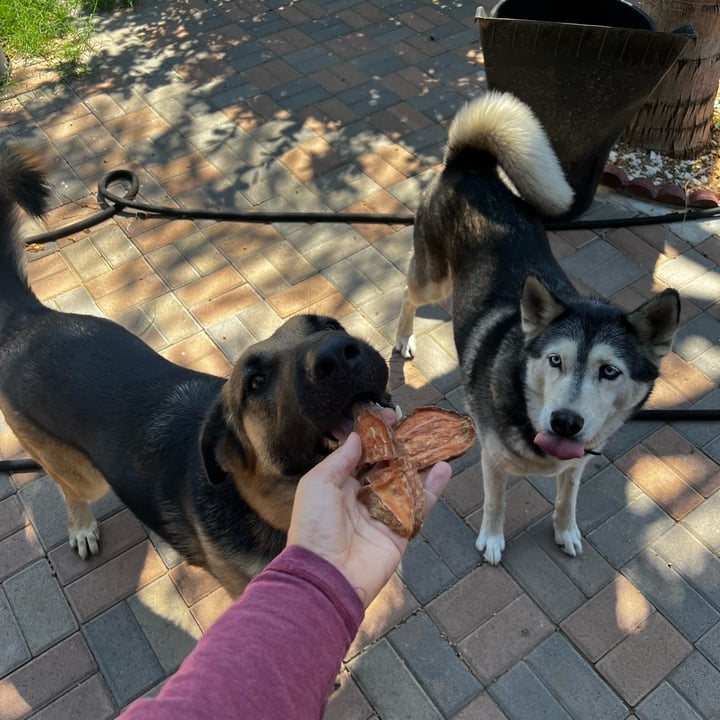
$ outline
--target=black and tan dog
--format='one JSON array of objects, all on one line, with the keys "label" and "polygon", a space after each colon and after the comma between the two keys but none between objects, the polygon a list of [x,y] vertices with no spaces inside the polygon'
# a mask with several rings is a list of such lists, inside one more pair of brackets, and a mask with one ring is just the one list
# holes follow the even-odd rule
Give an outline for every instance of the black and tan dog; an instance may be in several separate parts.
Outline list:
[{"label": "black and tan dog", "polygon": [[232,594],[239,594],[248,580],[284,547],[297,480],[331,450],[347,429],[352,405],[359,400],[388,404],[386,360],[367,344],[349,335],[336,320],[309,314],[290,319],[268,339],[249,347],[238,360],[228,380],[183,368],[162,358],[138,338],[110,320],[49,310],[37,299],[28,286],[17,229],[16,204],[33,214],[41,214],[47,192],[42,174],[25,151],[0,149],[0,409],[21,443],[59,485],[66,498],[70,542],[83,557],[98,550],[98,527],[88,503],[106,493],[109,485],[138,518],[173,545],[189,562],[208,568]]}]

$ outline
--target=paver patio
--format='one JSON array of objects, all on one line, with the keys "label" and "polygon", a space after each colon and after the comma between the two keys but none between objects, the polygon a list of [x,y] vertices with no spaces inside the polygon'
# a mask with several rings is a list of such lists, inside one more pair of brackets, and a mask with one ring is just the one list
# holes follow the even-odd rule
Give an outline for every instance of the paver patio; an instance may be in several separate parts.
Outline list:
[{"label": "paver patio", "polygon": [[[668,720],[720,717],[720,422],[630,422],[589,467],[579,497],[579,518],[586,551],[577,559],[568,558],[553,545],[550,516],[554,488],[542,478],[517,478],[509,488],[508,549],[498,569],[483,564],[473,545],[481,514],[482,490],[477,451],[455,462],[455,477],[390,583],[374,603],[346,659],[325,720],[452,718],[456,720],[618,719]],[[53,194],[47,225],[52,229],[95,212],[97,182],[106,171],[125,166],[139,174],[142,200],[180,207],[411,213],[442,155],[447,123],[462,102],[486,89],[473,4],[344,0],[261,2],[138,0],[137,7],[102,20],[92,72],[80,80],[60,83],[51,72],[28,72],[0,101],[0,141],[21,141],[39,150],[48,163]],[[447,308],[422,309],[417,359],[404,364],[391,349],[413,232],[408,226],[376,224],[223,223],[139,218],[129,212],[31,254],[30,279],[40,298],[54,308],[105,315],[134,331],[166,357],[192,367],[223,375],[246,344],[265,337],[287,317],[303,310],[331,314],[378,347],[389,361],[394,397],[406,408],[432,403],[463,410]],[[69,549],[59,491],[43,473],[0,474],[0,720],[112,719],[134,698],[157,689],[231,600],[211,576],[188,565],[110,496],[95,504],[102,523],[102,552],[84,563]],[[649,406],[715,408],[720,404],[720,218],[680,224],[551,232],[554,250],[580,287],[632,308],[656,289],[675,285],[683,297],[682,327]],[[601,188],[588,215],[602,217],[666,211]],[[0,458],[26,457],[13,435],[0,419]]]}]

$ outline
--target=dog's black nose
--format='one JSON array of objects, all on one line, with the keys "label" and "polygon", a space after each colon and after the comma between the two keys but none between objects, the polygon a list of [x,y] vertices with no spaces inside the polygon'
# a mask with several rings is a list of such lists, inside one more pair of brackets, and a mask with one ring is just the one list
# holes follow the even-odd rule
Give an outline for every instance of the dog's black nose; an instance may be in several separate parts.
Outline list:
[{"label": "dog's black nose", "polygon": [[310,349],[307,358],[307,366],[311,377],[317,382],[331,378],[338,370],[345,374],[352,371],[360,361],[362,350],[359,344],[351,337],[342,334],[338,334],[329,337]]},{"label": "dog's black nose", "polygon": [[583,417],[572,411],[563,409],[555,411],[551,414],[550,423],[552,429],[555,434],[562,437],[571,438],[577,435],[583,428],[584,422]]}]

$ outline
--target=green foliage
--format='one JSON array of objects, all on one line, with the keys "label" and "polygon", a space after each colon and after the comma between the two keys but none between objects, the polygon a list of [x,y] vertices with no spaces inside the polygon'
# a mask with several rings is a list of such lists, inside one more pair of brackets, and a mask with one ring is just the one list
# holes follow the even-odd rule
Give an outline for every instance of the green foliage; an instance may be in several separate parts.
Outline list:
[{"label": "green foliage", "polygon": [[44,60],[64,75],[76,74],[82,70],[84,58],[90,50],[93,31],[93,19],[98,11],[110,11],[118,7],[132,7],[132,0],[0,0],[0,45],[14,61],[23,60]]},{"label": "green foliage", "polygon": [[90,13],[103,12],[111,12],[116,9],[121,8],[133,8],[133,0],[82,0],[80,4],[83,10]]}]

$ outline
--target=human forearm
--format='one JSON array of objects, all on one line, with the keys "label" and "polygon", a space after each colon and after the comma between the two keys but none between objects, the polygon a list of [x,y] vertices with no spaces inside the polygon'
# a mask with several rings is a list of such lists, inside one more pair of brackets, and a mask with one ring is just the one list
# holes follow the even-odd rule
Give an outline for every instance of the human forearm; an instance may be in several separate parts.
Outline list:
[{"label": "human forearm", "polygon": [[136,702],[123,716],[121,720],[190,720],[246,717],[280,720],[320,718],[341,662],[362,620],[362,605],[355,591],[335,568],[314,554],[300,547],[286,549],[246,590],[244,594],[209,630],[192,653],[155,699]]}]

